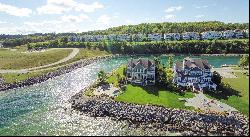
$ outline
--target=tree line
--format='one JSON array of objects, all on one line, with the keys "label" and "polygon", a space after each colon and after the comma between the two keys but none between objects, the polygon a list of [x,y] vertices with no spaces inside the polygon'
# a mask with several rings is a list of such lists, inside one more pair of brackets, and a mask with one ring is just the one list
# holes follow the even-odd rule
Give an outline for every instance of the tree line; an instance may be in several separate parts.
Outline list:
[{"label": "tree line", "polygon": [[225,23],[217,21],[208,21],[204,22],[189,22],[173,23],[169,22],[159,23],[144,23],[136,25],[126,25],[115,27],[110,28],[105,30],[101,30],[85,32],[81,33],[82,34],[96,35],[100,34],[104,35],[113,34],[136,34],[140,33],[144,34],[155,33],[177,33],[192,32],[196,32],[201,33],[207,31],[221,31],[230,30],[241,29],[241,30],[250,28],[249,27],[249,23]]},{"label": "tree line", "polygon": [[20,38],[7,39],[3,40],[2,45],[5,47],[14,47],[24,45],[30,43],[43,42],[54,39],[56,37],[49,35],[47,36],[28,36]]},{"label": "tree line", "polygon": [[179,41],[171,41],[137,42],[114,42],[110,41],[94,42],[66,42],[62,40],[52,40],[44,42],[30,43],[27,44],[28,49],[47,48],[80,48],[95,49],[104,50],[114,54],[166,54],[170,53],[183,54],[236,54],[249,54],[249,39],[243,39],[221,40],[212,40],[214,41],[206,40],[201,40]]},{"label": "tree line", "polygon": [[44,33],[46,34],[38,33],[26,35],[0,35],[0,41],[4,41],[2,43],[4,47],[13,47],[23,45],[28,43],[39,42],[56,39],[63,37],[86,35],[98,35],[119,34],[136,34],[143,33],[141,34],[160,33],[176,33],[193,32],[197,32],[199,33],[207,31],[219,31],[232,30],[239,29],[243,30],[245,29],[249,29],[249,23],[226,23],[215,21],[209,21],[205,22],[191,22],[173,23],[169,22],[159,23],[144,23],[136,25],[125,25],[117,27],[113,27],[105,30],[101,30],[91,31],[79,33],[57,33],[59,34],[51,33]]}]

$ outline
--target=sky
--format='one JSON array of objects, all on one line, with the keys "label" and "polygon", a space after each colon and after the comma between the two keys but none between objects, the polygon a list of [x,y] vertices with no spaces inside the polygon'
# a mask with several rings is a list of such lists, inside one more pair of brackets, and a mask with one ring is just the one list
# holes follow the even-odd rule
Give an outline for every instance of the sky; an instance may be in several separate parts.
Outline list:
[{"label": "sky", "polygon": [[75,32],[75,33],[88,31],[105,29],[116,26],[145,23],[174,22],[183,22],[206,21],[220,21],[228,23],[249,23],[249,0],[0,0],[0,34],[19,34],[42,33],[48,33],[55,32],[53,33]]}]

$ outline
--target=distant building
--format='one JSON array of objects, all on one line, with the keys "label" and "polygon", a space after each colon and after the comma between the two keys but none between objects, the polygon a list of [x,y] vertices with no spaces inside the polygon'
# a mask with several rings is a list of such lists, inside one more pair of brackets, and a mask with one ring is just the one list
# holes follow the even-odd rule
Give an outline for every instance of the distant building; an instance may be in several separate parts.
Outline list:
[{"label": "distant building", "polygon": [[247,38],[249,38],[249,30],[247,29],[245,30],[244,31],[246,39]]},{"label": "distant building", "polygon": [[164,34],[164,40],[168,41],[172,40],[172,36],[171,33],[167,33],[169,34]]},{"label": "distant building", "polygon": [[212,76],[212,72],[210,71],[211,67],[208,63],[208,61],[206,60],[189,58],[185,58],[182,62],[177,62],[174,66],[174,76],[173,83],[174,83],[181,87],[190,87],[194,90],[192,91],[201,91],[205,88],[216,90],[217,85],[212,82],[211,80]]},{"label": "distant building", "polygon": [[108,36],[107,34],[107,39],[111,41],[116,41],[117,39],[116,35],[114,34],[109,34]]},{"label": "distant building", "polygon": [[4,47],[3,46],[1,42],[0,44],[0,48]]},{"label": "distant building", "polygon": [[227,30],[223,32],[223,38],[228,39],[232,39],[234,36],[234,31],[232,30]]},{"label": "distant building", "polygon": [[185,32],[187,33],[182,33],[182,39],[185,40],[199,40],[200,38],[200,37],[199,33],[195,32]]},{"label": "distant building", "polygon": [[157,33],[155,34],[148,34],[148,39],[151,41],[161,41],[162,39],[162,34]]},{"label": "distant building", "polygon": [[234,31],[234,37],[238,39],[243,38],[244,38],[243,31],[242,31],[238,29],[237,29],[235,30]]},{"label": "distant building", "polygon": [[130,41],[130,35],[128,34],[120,34],[122,35],[117,35],[116,40],[119,41]]},{"label": "distant building", "polygon": [[105,40],[105,35],[95,35],[93,36],[94,38],[93,37],[94,41],[99,42]]},{"label": "distant building", "polygon": [[4,82],[3,78],[0,77],[0,84],[3,84]]},{"label": "distant building", "polygon": [[142,34],[133,34],[132,37],[132,41],[138,42],[142,42],[145,37],[146,39],[146,35]]},{"label": "distant building", "polygon": [[164,34],[164,40],[180,40],[181,36],[179,33],[167,33],[169,34]]},{"label": "distant building", "polygon": [[146,86],[147,85],[155,85],[155,62],[151,60],[147,59],[133,59],[129,61],[127,66],[126,75],[128,82],[132,83],[130,84]]},{"label": "distant building", "polygon": [[218,39],[222,38],[222,33],[217,31],[209,31],[201,33],[202,37],[202,39]]}]

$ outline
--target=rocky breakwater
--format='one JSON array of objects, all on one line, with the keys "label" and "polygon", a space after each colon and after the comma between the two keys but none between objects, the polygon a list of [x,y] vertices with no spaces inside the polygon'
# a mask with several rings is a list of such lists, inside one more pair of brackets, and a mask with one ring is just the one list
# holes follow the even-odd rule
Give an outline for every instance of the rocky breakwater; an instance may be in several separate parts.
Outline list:
[{"label": "rocky breakwater", "polygon": [[117,55],[107,55],[109,56],[104,56],[87,59],[85,59],[75,62],[63,67],[57,69],[57,70],[50,72],[47,73],[37,77],[33,77],[25,80],[14,83],[9,84],[9,83],[0,82],[0,91],[8,90],[11,89],[18,88],[31,85],[38,83],[44,82],[45,81],[51,78],[53,78],[60,75],[68,73],[78,68],[80,68],[90,64],[104,59],[108,59],[109,58],[119,56]]},{"label": "rocky breakwater", "polygon": [[184,135],[190,135],[194,136],[203,135],[212,135],[235,136],[245,136],[249,135],[249,118],[242,115],[238,113],[233,113],[225,115],[208,114],[185,110],[173,109],[161,107],[153,106],[148,106],[131,104],[127,103],[117,102],[113,100],[106,97],[96,97],[89,99],[79,99],[83,95],[79,95],[74,96],[78,99],[70,101],[72,101],[72,108],[76,109],[90,116],[95,117],[110,117],[115,120],[125,120],[136,127],[151,128],[155,128],[159,130],[167,131],[180,132]]}]

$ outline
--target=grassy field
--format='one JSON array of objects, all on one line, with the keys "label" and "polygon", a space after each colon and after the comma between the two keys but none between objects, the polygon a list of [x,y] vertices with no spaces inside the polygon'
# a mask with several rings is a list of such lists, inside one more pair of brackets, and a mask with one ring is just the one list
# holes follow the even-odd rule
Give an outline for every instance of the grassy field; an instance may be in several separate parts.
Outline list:
[{"label": "grassy field", "polygon": [[[58,68],[63,65],[82,59],[89,58],[93,57],[100,56],[108,55],[108,53],[104,51],[95,50],[81,49],[80,48],[80,52],[72,59],[66,62],[49,67],[45,68],[42,69],[44,70],[33,72],[32,72],[25,74],[10,73],[6,74],[0,74],[0,77],[2,77],[6,83],[13,83],[19,81],[25,80],[31,77],[35,77],[40,76],[44,74],[52,71]],[[23,53],[12,51],[10,51],[6,49],[0,49],[0,61],[1,61],[1,56],[4,56],[7,61],[6,57],[10,58],[9,56],[13,54],[14,53],[16,53],[20,55],[25,54]],[[67,50],[61,49],[56,49],[54,50],[46,52],[51,54],[54,53],[55,53],[55,55],[60,53],[60,52],[64,54],[65,58],[72,50],[71,49]],[[21,47],[23,52],[24,50],[25,47]],[[7,55],[5,54],[9,53],[11,52],[11,54]],[[46,54],[43,54],[43,56],[46,57]],[[48,58],[50,57],[50,59],[52,55],[49,55]],[[0,65],[0,69],[4,69],[2,68],[1,67],[1,63]],[[62,59],[61,58],[59,59],[57,55],[58,60]],[[24,65],[25,64],[20,64],[20,65]],[[1,54],[2,53],[4,53],[4,55]],[[33,53],[31,54],[35,54],[37,53]],[[18,50],[16,51],[21,51],[19,50]],[[67,53],[64,52],[67,51]],[[42,56],[40,55],[39,55],[40,57]],[[7,62],[8,61],[4,62],[7,63]],[[12,67],[11,67],[12,69],[14,68]],[[17,69],[16,66],[15,69]],[[62,55],[61,53],[60,55]],[[16,54],[15,56],[17,56]],[[22,59],[24,59],[23,57]],[[37,59],[36,57],[35,59]],[[22,63],[22,61],[20,62]]]},{"label": "grassy field", "polygon": [[72,51],[72,49],[58,49],[50,50],[45,52],[37,53],[23,53],[17,50],[18,51],[12,51],[5,49],[0,49],[0,69],[22,69],[35,67],[44,65],[48,64],[53,63],[68,56]]},{"label": "grassy field", "polygon": [[0,74],[0,78],[1,77],[4,79],[5,83],[14,83],[16,82],[25,80],[29,78],[34,77],[40,76],[47,73],[52,71],[56,69],[49,69],[47,70],[35,72],[31,72],[24,74],[12,73]]},{"label": "grassy field", "polygon": [[92,50],[86,49],[80,49],[79,53],[72,59],[70,60],[68,60],[72,62],[82,59],[90,58],[98,56],[104,56],[109,54],[109,53],[105,51],[101,51],[97,49],[98,50],[94,50],[90,49]]},{"label": "grassy field", "polygon": [[179,98],[190,98],[194,97],[194,94],[190,92],[185,93],[184,95],[180,95],[179,93],[173,92],[163,89],[158,88],[153,86],[149,87],[142,87],[130,85],[127,85],[127,87],[123,93],[114,99],[117,101],[132,103],[139,104],[148,104],[162,106],[171,108],[190,109],[195,109],[192,107],[186,107],[184,104],[184,102],[179,100]]},{"label": "grassy field", "polygon": [[105,51],[95,50],[94,50],[90,49],[92,50],[80,48],[79,50],[80,50],[78,54],[73,58],[63,63],[61,63],[50,67],[57,67],[71,63],[82,59],[93,58],[91,57],[102,56],[109,55],[109,53]]},{"label": "grassy field", "polygon": [[239,72],[238,72],[234,74],[238,77],[236,78],[223,78],[221,82],[229,84],[233,91],[230,92],[226,91],[226,93],[224,93],[217,95],[207,95],[208,97],[217,99],[235,108],[244,114],[249,115],[249,79],[246,75],[242,74]]}]

